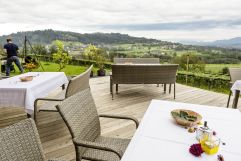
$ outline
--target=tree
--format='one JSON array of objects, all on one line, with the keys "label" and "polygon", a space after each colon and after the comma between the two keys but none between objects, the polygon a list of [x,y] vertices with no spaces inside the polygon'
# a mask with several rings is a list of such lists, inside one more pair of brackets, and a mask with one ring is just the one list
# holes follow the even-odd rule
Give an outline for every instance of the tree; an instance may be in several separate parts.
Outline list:
[{"label": "tree", "polygon": [[62,41],[57,40],[53,42],[55,43],[54,44],[56,48],[56,51],[58,52],[54,53],[53,54],[53,60],[57,63],[59,64],[59,71],[60,71],[65,68],[65,67],[68,63],[70,59],[71,61],[71,56],[69,56],[67,52],[64,50],[64,46]]},{"label": "tree", "polygon": [[83,57],[86,59],[91,60],[97,61],[96,62],[96,64],[99,69],[103,69],[104,67],[104,63],[106,60],[106,58],[105,58],[107,55],[106,51],[93,45],[89,45],[88,47],[84,49]]},{"label": "tree", "polygon": [[6,55],[4,52],[4,50],[0,45],[0,56],[1,58]]},{"label": "tree", "polygon": [[[205,70],[205,62],[201,60],[201,58],[196,54],[191,53],[189,54],[184,54],[180,56],[175,57],[174,62],[174,63],[179,64],[179,65],[183,70],[187,70],[188,69],[189,71],[202,72]],[[187,63],[187,59],[189,59],[188,64]]]},{"label": "tree", "polygon": [[98,54],[100,51],[98,50],[101,50],[94,45],[90,45],[92,44],[88,45],[89,46],[85,48],[83,54],[83,58],[85,59],[92,60],[96,60],[96,58]]},{"label": "tree", "polygon": [[106,60],[106,57],[105,57],[107,53],[106,52],[106,51],[93,45],[90,45],[86,48],[85,49],[83,55],[83,57],[87,59],[96,61],[96,65],[99,69],[97,71],[98,76],[104,76],[106,72],[104,69],[104,64]]},{"label": "tree", "polygon": [[38,44],[34,45],[33,48],[34,52],[38,55],[47,55],[47,51],[44,45]]}]

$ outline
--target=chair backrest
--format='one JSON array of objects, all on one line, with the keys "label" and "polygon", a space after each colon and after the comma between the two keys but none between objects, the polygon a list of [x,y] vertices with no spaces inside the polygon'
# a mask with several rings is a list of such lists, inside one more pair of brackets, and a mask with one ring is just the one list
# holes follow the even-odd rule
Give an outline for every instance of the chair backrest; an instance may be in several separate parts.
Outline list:
[{"label": "chair backrest", "polygon": [[160,64],[159,58],[114,58],[114,64]]},{"label": "chair backrest", "polygon": [[93,65],[91,65],[86,71],[75,77],[70,80],[66,90],[65,97],[66,98],[67,98],[77,93],[82,90],[84,90],[88,88],[89,88],[89,81],[90,75]]},{"label": "chair backrest", "polygon": [[41,144],[38,132],[35,124],[33,120],[31,119],[26,119],[17,123],[4,128],[0,129],[0,160],[3,161],[34,161],[44,161],[46,160],[44,154]]},{"label": "chair backrest", "polygon": [[56,106],[67,126],[68,127],[73,138],[77,137],[83,140],[94,141],[100,134],[100,125],[99,118],[95,104],[89,88],[82,91],[81,91],[70,97],[69,97]]},{"label": "chair backrest", "polygon": [[112,79],[113,83],[118,84],[154,84],[171,83],[175,83],[176,81],[176,74],[178,66],[177,64],[167,64],[163,65],[159,64],[145,64],[147,65],[139,64],[128,65],[124,64],[116,64],[112,65]]},{"label": "chair backrest", "polygon": [[241,68],[227,68],[229,69],[230,79],[233,84],[236,80],[241,80]]}]

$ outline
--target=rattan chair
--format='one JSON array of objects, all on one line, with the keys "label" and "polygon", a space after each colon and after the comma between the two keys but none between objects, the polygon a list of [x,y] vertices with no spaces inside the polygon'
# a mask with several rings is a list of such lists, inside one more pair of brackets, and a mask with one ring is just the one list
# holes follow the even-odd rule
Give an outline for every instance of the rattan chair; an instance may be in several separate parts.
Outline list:
[{"label": "rattan chair", "polygon": [[[82,90],[89,88],[89,81],[90,75],[93,65],[91,65],[86,71],[77,76],[76,76],[69,80],[69,82],[66,91],[65,91],[61,93],[55,98],[39,98],[35,100],[34,105],[34,118],[36,122],[37,120],[37,113],[38,111],[57,112],[56,108],[54,107],[60,102],[58,101],[62,101],[67,98]],[[38,101],[48,101],[42,107],[38,108]]]},{"label": "rattan chair", "polygon": [[80,92],[64,100],[61,104],[57,105],[57,108],[70,131],[76,151],[76,159],[79,161],[82,159],[104,161],[115,161],[120,160],[130,140],[128,139],[113,138],[101,136],[101,130],[99,117],[102,117],[118,119],[125,119],[134,121],[138,128],[138,123],[137,119],[128,116],[106,115],[98,115],[96,107],[93,98],[91,94],[90,89],[85,90]]},{"label": "rattan chair", "polygon": [[42,147],[37,129],[35,124],[33,120],[31,119],[26,119],[17,123],[4,128],[0,129],[0,160],[3,161],[47,161],[44,154]]},{"label": "rattan chair", "polygon": [[[230,84],[229,82],[230,86],[231,87],[236,80],[241,80],[241,68],[228,68],[230,77]],[[232,93],[232,92],[230,89],[227,105],[227,109],[229,106],[230,100]]]}]

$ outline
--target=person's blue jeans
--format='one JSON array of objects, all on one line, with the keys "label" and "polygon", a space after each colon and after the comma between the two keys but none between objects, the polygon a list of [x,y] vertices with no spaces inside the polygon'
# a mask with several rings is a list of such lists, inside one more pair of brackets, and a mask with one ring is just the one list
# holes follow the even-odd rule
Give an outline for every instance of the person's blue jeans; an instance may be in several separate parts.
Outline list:
[{"label": "person's blue jeans", "polygon": [[13,56],[9,58],[7,58],[6,69],[6,76],[9,76],[10,75],[10,71],[11,69],[10,68],[13,62],[16,64],[22,74],[24,72],[23,67],[21,65],[19,60],[17,56]]}]

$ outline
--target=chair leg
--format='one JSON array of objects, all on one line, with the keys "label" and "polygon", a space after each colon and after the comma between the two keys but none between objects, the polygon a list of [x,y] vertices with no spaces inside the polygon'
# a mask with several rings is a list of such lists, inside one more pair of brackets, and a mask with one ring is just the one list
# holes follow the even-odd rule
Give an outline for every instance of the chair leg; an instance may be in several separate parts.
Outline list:
[{"label": "chair leg", "polygon": [[232,92],[230,89],[228,100],[227,105],[227,109],[229,106],[230,100]]},{"label": "chair leg", "polygon": [[118,95],[118,84],[116,84],[116,92]]},{"label": "chair leg", "polygon": [[111,83],[111,88],[112,100],[114,99],[113,85],[113,83]]},{"label": "chair leg", "polygon": [[113,92],[112,85],[112,79],[110,77],[110,94],[114,93]]},{"label": "chair leg", "polygon": [[62,85],[62,90],[66,89],[65,88],[65,84]]},{"label": "chair leg", "polygon": [[176,96],[176,86],[174,82],[174,100]]},{"label": "chair leg", "polygon": [[171,85],[173,84],[169,84],[169,95],[171,92]]},{"label": "chair leg", "polygon": [[164,84],[164,93],[166,93],[166,84]]},{"label": "chair leg", "polygon": [[159,84],[157,84],[157,87],[159,87]]}]

